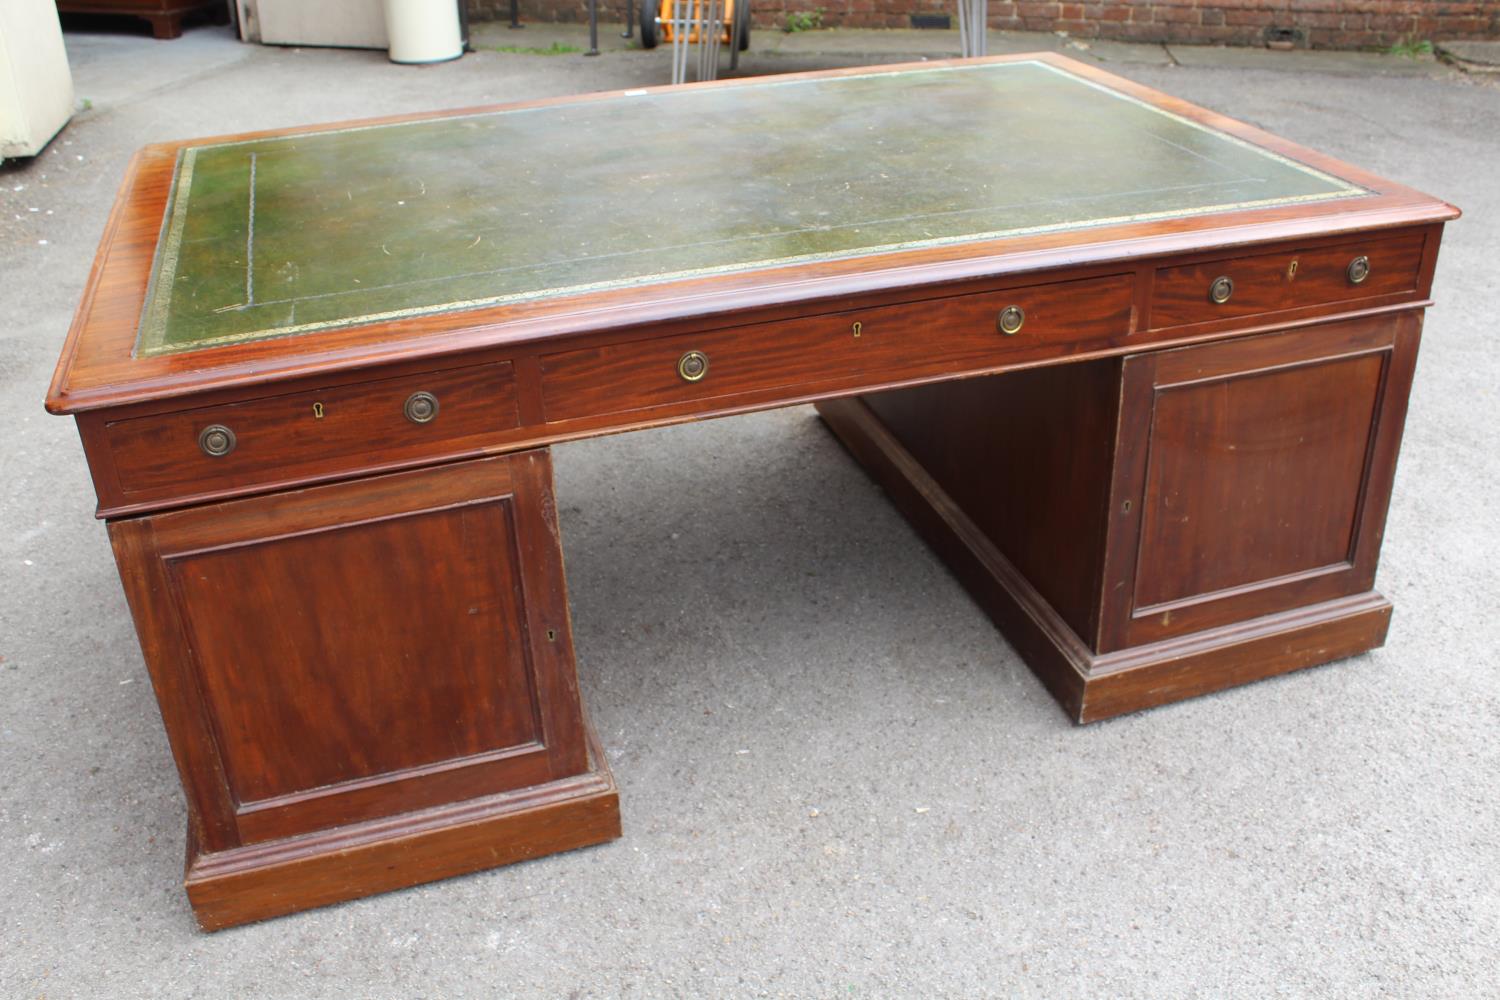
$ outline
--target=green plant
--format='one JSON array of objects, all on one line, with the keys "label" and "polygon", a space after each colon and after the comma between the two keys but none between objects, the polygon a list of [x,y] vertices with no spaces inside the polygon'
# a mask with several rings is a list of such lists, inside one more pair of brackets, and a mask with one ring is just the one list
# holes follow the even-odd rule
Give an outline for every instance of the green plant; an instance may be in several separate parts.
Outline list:
[{"label": "green plant", "polygon": [[500,46],[495,47],[494,51],[509,53],[548,56],[577,53],[583,51],[578,47],[554,41],[550,47]]},{"label": "green plant", "polygon": [[787,33],[797,33],[819,29],[823,27],[822,20],[826,9],[818,8],[812,11],[788,12],[783,29]]},{"label": "green plant", "polygon": [[1387,50],[1388,54],[1413,59],[1426,55],[1431,55],[1433,51],[1433,46],[1430,40],[1419,39],[1413,34],[1407,34]]}]

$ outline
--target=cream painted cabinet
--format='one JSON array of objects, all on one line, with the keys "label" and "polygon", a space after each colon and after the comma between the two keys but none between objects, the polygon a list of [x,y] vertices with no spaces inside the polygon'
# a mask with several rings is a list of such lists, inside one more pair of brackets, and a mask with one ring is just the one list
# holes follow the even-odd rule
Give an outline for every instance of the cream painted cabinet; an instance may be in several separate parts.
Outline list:
[{"label": "cream painted cabinet", "polygon": [[273,45],[296,45],[387,49],[388,43],[383,0],[319,0],[315,4],[303,0],[240,0],[240,30],[242,39]]}]

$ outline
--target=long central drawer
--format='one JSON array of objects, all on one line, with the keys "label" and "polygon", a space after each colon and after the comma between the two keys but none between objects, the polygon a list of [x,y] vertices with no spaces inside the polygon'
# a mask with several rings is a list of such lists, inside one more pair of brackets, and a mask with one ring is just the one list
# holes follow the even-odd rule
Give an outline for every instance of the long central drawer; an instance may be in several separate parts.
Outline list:
[{"label": "long central drawer", "polygon": [[548,355],[542,359],[543,397],[547,422],[665,407],[780,388],[856,382],[869,383],[985,369],[1031,353],[1054,355],[1103,348],[1126,337],[1130,327],[1133,277],[1124,274],[982,292],[700,333],[634,341]]}]

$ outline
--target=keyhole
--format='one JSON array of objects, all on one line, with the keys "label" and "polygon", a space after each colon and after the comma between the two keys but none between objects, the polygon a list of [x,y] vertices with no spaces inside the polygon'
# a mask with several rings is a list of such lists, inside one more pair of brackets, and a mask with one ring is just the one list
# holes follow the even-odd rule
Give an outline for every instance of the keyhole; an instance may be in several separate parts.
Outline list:
[{"label": "keyhole", "polygon": [[323,419],[325,414],[324,405],[320,402],[315,402],[313,405],[313,414],[316,419]]},{"label": "keyhole", "polygon": [[852,325],[852,333],[855,338],[860,338],[862,331],[862,322],[856,320]]},{"label": "keyhole", "polygon": [[1289,281],[1294,279],[1298,268],[1299,262],[1297,259],[1291,261],[1288,269],[1287,276]]}]

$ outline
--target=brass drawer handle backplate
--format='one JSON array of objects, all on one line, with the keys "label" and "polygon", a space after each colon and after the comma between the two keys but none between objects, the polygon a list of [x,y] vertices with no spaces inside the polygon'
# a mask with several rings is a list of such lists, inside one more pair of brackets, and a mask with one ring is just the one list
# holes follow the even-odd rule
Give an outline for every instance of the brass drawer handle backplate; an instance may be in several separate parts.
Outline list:
[{"label": "brass drawer handle backplate", "polygon": [[684,381],[691,383],[700,381],[706,376],[709,365],[708,357],[702,352],[694,350],[682,354],[677,364],[677,372]]},{"label": "brass drawer handle backplate", "polygon": [[1368,256],[1361,255],[1353,259],[1347,267],[1347,276],[1350,283],[1356,285],[1363,283],[1368,278],[1371,268]]},{"label": "brass drawer handle backplate", "polygon": [[404,415],[411,423],[420,425],[430,423],[437,417],[439,410],[439,404],[437,398],[431,393],[424,391],[419,391],[410,395],[405,402],[403,409]]},{"label": "brass drawer handle backplate", "polygon": [[237,442],[234,432],[226,426],[219,424],[214,424],[203,428],[198,437],[198,442],[201,449],[205,454],[211,457],[222,457],[227,455],[235,449]]},{"label": "brass drawer handle backplate", "polygon": [[1020,306],[1012,305],[1007,307],[998,314],[996,324],[999,332],[1008,336],[1018,333],[1024,324],[1025,318],[1024,310]]},{"label": "brass drawer handle backplate", "polygon": [[1234,288],[1234,281],[1229,276],[1220,276],[1213,281],[1209,290],[1210,300],[1216,304],[1224,304],[1231,298]]}]

